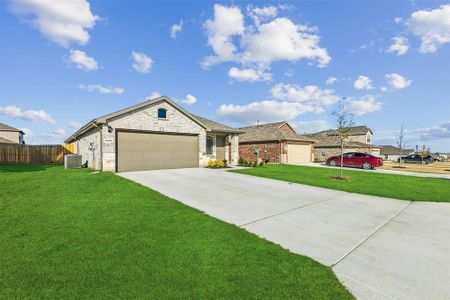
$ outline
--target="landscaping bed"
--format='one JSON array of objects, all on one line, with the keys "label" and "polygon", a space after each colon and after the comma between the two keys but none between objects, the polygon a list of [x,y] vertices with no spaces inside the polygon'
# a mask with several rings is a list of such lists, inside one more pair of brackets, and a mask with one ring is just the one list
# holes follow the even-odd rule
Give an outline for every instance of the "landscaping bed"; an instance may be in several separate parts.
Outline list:
[{"label": "landscaping bed", "polygon": [[235,170],[229,172],[233,172],[275,179],[344,191],[406,200],[415,201],[450,202],[450,180],[445,179],[429,178],[389,174],[383,174],[372,172],[367,172],[344,170],[344,176],[351,177],[351,181],[339,181],[331,180],[331,177],[339,175],[339,169],[288,165],[275,165],[269,164],[262,167],[249,169]]},{"label": "landscaping bed", "polygon": [[110,173],[92,173],[89,169],[65,170],[60,166],[24,165],[0,165],[0,299],[44,298],[85,299],[90,298],[205,299],[230,298],[237,299],[349,299],[353,298],[337,279],[331,269],[309,258],[294,254],[237,227],[215,219],[154,191]]}]

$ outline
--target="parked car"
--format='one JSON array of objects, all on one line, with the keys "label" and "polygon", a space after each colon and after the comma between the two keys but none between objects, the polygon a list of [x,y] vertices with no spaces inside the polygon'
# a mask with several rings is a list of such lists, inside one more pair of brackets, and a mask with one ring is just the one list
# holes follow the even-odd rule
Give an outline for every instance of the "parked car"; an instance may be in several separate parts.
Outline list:
[{"label": "parked car", "polygon": [[398,159],[399,162],[401,158],[401,160],[402,162],[407,163],[420,163],[427,164],[432,163],[434,162],[434,158],[431,156],[430,155],[422,157],[421,155],[415,154],[410,154],[412,155],[405,156]]},{"label": "parked car", "polygon": [[[383,165],[383,159],[366,153],[353,152],[343,153],[343,166],[350,167],[359,167],[365,169],[372,169]],[[327,159],[326,164],[330,166],[340,166],[341,158],[339,154],[338,156],[334,156]]]}]

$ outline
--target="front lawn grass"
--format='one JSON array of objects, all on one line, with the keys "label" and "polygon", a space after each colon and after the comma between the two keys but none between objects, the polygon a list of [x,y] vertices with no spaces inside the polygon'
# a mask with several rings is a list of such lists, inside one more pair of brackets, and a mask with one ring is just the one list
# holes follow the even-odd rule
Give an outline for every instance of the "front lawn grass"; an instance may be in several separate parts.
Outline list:
[{"label": "front lawn grass", "polygon": [[333,181],[329,178],[333,176],[339,176],[339,168],[324,168],[303,166],[285,165],[275,165],[269,164],[262,167],[247,169],[234,170],[229,172],[245,174],[303,184],[350,192],[414,201],[446,202],[450,202],[450,180],[444,179],[430,178],[389,174],[383,174],[372,172],[364,172],[360,171],[344,170],[344,176],[353,178],[351,182]]},{"label": "front lawn grass", "polygon": [[0,165],[0,299],[48,298],[81,299],[113,298],[180,299],[353,299],[352,295],[340,284],[331,269],[307,257],[296,255],[237,227],[217,220],[154,191],[110,173],[91,174],[89,170],[65,170],[59,166]]}]

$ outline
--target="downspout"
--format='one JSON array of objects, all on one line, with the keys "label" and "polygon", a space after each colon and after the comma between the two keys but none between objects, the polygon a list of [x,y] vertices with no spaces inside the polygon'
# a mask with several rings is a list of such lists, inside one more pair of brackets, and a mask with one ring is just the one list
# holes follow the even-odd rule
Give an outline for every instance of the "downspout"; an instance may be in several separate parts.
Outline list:
[{"label": "downspout", "polygon": [[282,152],[282,147],[283,149],[282,145],[282,141],[280,140],[279,139],[280,147],[279,162],[279,164],[281,164]]},{"label": "downspout", "polygon": [[93,124],[92,122],[93,126],[99,129],[100,135],[100,145],[99,149],[100,153],[100,168],[99,168],[102,173],[103,171],[103,151],[102,147],[103,143],[103,139],[102,128],[96,125],[94,121]]}]

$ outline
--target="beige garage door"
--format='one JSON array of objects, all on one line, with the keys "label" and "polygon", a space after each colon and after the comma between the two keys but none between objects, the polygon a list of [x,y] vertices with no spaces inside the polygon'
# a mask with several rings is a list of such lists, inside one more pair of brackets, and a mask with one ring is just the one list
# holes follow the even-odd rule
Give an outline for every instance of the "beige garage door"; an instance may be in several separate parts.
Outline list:
[{"label": "beige garage door", "polygon": [[311,150],[311,145],[289,144],[288,145],[288,150],[287,154],[288,158],[288,162],[289,164],[293,164],[308,163],[312,161],[311,158],[312,155]]},{"label": "beige garage door", "polygon": [[117,132],[117,172],[147,170],[170,169],[195,167],[199,167],[199,143],[197,135],[162,134],[158,133],[138,132]]}]

